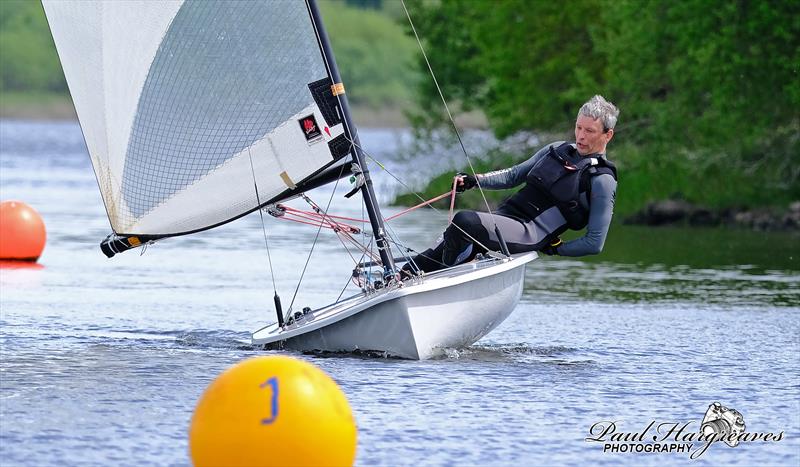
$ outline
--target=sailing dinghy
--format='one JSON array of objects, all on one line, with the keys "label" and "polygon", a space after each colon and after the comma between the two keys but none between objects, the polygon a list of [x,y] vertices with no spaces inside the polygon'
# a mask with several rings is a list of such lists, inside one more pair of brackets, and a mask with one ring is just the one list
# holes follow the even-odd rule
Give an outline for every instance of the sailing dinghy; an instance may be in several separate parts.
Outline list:
[{"label": "sailing dinghy", "polygon": [[[489,333],[511,313],[521,296],[525,265],[536,258],[536,253],[512,255],[491,252],[483,259],[400,282],[390,245],[399,241],[387,233],[333,54],[315,1],[279,1],[215,2],[183,0],[100,1],[42,0],[78,116],[113,233],[100,244],[107,257],[159,240],[211,229],[263,208],[278,217],[286,212],[280,202],[305,195],[309,190],[353,175],[368,215],[375,261],[359,261],[353,273],[359,292],[321,309],[284,312],[275,291],[277,322],[252,333],[253,344],[310,351],[365,351],[412,359],[432,358],[444,349],[467,346]],[[312,202],[319,223],[342,235],[352,234]]]}]

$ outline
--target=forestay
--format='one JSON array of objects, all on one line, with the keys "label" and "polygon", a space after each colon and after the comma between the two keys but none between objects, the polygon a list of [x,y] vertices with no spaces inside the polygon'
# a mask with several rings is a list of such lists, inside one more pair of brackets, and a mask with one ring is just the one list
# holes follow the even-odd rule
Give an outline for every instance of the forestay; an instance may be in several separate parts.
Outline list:
[{"label": "forestay", "polygon": [[327,71],[307,6],[302,1],[90,1],[42,0],[88,147],[112,229],[119,235],[173,235],[200,230],[232,220],[269,201],[278,201],[280,194],[343,157],[349,151]]}]

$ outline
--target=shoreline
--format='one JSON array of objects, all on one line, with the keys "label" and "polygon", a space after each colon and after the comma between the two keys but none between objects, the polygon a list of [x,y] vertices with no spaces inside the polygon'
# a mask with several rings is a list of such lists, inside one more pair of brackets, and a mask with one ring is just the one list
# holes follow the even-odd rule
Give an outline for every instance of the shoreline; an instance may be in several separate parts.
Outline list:
[{"label": "shoreline", "polygon": [[669,199],[649,203],[639,211],[622,219],[622,223],[630,225],[662,226],[716,227],[721,226],[736,227],[759,231],[800,231],[800,201],[794,201],[784,208],[774,207],[759,207],[755,208],[739,207],[734,207],[715,209],[693,204],[682,200]]},{"label": "shoreline", "polygon": [[[0,119],[42,121],[77,121],[77,116],[70,96],[59,94],[33,94],[1,93],[0,98]],[[358,127],[371,128],[411,129],[411,124],[406,116],[406,109],[398,107],[390,107],[378,109],[351,104],[352,116]],[[483,129],[489,128],[486,117],[476,111],[457,116],[460,128]]]},{"label": "shoreline", "polygon": [[[744,207],[710,208],[676,199],[667,199],[648,203],[635,212],[625,215],[621,221],[626,224],[647,226],[732,227],[760,231],[800,231],[800,199],[784,207]],[[78,120],[70,97],[58,94],[25,95],[17,94],[0,94],[0,119],[37,121],[74,122]],[[411,126],[402,110],[395,108],[378,110],[355,106],[353,110],[353,118],[359,127],[366,128],[399,129],[409,129]],[[472,116],[469,127],[482,127],[482,119]],[[401,197],[397,197],[392,204],[405,205]]]},{"label": "shoreline", "polygon": [[33,95],[9,93],[2,93],[0,97],[0,119],[30,120],[37,121],[78,121],[71,98],[67,96],[58,94],[37,94]]},{"label": "shoreline", "polygon": [[[42,94],[34,95],[12,94],[0,94],[0,119],[15,120],[46,121],[78,121],[77,115],[70,97],[58,94]],[[383,109],[373,109],[364,107],[352,106],[353,118],[359,127],[370,128],[410,128],[410,124],[402,109],[393,108]]]}]

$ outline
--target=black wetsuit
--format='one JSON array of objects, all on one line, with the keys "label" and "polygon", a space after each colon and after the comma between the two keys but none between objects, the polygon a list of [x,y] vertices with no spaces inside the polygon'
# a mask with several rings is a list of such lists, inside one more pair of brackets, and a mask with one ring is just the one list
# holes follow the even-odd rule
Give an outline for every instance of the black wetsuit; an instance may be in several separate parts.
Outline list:
[{"label": "black wetsuit", "polygon": [[[471,260],[478,253],[486,251],[480,246],[474,240],[494,251],[501,250],[495,231],[496,224],[511,253],[540,250],[568,228],[568,223],[558,206],[550,206],[536,213],[535,218],[529,213],[522,213],[509,199],[492,214],[473,211],[461,211],[454,216],[453,225],[449,226],[436,246],[412,258],[412,263],[422,270],[429,272]],[[617,182],[615,176],[608,173],[601,173],[590,178],[590,189],[580,193],[579,204],[589,214],[586,234],[581,238],[564,243],[557,250],[557,254],[565,256],[581,256],[599,253],[603,247],[613,214]],[[546,156],[551,147],[560,147],[564,142],[556,142],[544,147],[527,160],[510,168],[477,176],[480,186],[485,189],[509,189],[526,182],[529,173],[539,159]],[[567,157],[576,162],[582,157],[573,150]],[[415,269],[409,263],[404,270]],[[596,154],[583,157],[600,157]]]}]

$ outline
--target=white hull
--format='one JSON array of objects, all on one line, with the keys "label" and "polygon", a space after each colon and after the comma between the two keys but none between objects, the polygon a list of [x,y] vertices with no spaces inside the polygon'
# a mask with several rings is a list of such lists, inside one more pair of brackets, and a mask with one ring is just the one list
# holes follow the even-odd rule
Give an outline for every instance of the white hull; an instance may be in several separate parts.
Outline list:
[{"label": "white hull", "polygon": [[418,282],[407,282],[401,287],[383,289],[369,295],[359,295],[322,309],[314,311],[283,329],[274,324],[255,332],[252,337],[253,344],[307,351],[351,352],[356,350],[381,352],[393,356],[412,359],[426,359],[438,355],[446,348],[458,348],[472,344],[499,325],[514,309],[520,298],[523,288],[525,265],[538,257],[535,252],[515,255],[511,260],[486,260],[470,263],[428,275]]}]

